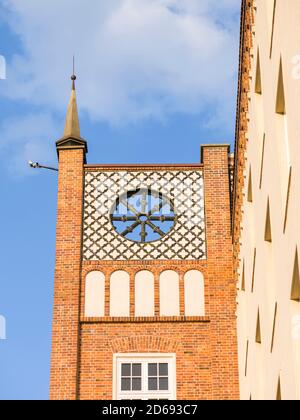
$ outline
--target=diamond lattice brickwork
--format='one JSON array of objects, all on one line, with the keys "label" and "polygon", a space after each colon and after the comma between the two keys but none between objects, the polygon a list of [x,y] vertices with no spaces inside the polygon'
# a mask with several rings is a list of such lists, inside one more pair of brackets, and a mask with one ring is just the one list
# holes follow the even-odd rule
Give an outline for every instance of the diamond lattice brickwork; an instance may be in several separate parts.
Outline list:
[{"label": "diamond lattice brickwork", "polygon": [[[201,170],[170,171],[95,171],[86,171],[85,180],[85,198],[83,244],[83,258],[88,261],[99,260],[199,260],[206,258],[204,200],[204,189],[203,174]],[[175,226],[168,234],[158,241],[147,243],[139,243],[133,242],[119,235],[113,227],[111,221],[111,212],[118,197],[125,192],[139,189],[150,188],[167,196],[174,203],[174,207],[177,218]]]}]

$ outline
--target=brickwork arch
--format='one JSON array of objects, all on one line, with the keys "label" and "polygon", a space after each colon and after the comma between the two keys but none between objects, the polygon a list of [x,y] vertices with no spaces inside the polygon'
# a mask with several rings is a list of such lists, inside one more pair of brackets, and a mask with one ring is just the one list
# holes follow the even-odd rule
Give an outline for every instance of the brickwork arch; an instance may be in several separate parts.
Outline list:
[{"label": "brickwork arch", "polygon": [[114,340],[107,341],[107,346],[110,347],[113,353],[143,353],[152,352],[171,353],[176,352],[179,344],[179,340],[170,339],[163,337],[159,337],[152,335],[146,335],[142,336],[136,336],[119,338]]}]

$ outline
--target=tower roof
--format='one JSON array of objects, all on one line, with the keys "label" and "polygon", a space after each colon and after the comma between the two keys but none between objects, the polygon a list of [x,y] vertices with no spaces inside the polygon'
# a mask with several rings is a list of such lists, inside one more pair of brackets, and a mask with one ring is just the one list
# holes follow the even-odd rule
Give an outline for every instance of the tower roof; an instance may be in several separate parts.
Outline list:
[{"label": "tower roof", "polygon": [[67,112],[64,133],[64,137],[73,137],[80,138],[80,127],[78,113],[77,101],[76,94],[75,83],[76,77],[74,74],[71,78],[72,82],[72,90]]},{"label": "tower roof", "polygon": [[71,78],[72,82],[72,89],[67,111],[64,132],[63,137],[57,141],[56,146],[58,151],[62,149],[70,149],[83,148],[87,154],[87,144],[85,140],[81,137],[77,103],[75,83],[76,77],[73,73]]}]

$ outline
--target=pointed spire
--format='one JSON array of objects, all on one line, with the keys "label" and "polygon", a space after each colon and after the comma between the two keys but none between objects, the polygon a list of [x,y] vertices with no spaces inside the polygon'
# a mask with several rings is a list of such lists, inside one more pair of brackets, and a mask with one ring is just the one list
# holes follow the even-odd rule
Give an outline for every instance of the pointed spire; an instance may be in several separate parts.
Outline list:
[{"label": "pointed spire", "polygon": [[[74,73],[74,60],[73,62],[73,75],[71,76],[72,84],[72,89],[67,112],[64,131],[63,137],[56,142],[57,153],[58,152],[63,149],[84,149],[85,155],[88,151],[86,141],[81,137],[77,103],[75,81],[76,81],[76,77]],[[84,155],[84,160],[86,160],[85,157]]]},{"label": "pointed spire", "polygon": [[73,74],[71,78],[72,82],[72,88],[71,95],[68,107],[64,132],[64,137],[81,138],[80,133],[80,129],[78,113],[75,84],[76,76],[74,75]]}]

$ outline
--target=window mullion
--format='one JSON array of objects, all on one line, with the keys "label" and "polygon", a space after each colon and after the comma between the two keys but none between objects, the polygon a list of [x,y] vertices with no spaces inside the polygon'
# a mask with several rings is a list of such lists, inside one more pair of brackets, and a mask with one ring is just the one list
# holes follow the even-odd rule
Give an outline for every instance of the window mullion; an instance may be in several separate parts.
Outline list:
[{"label": "window mullion", "polygon": [[148,363],[147,361],[143,361],[142,364],[142,392],[145,393],[148,391],[147,383],[148,381]]},{"label": "window mullion", "polygon": [[117,380],[117,386],[118,394],[122,392],[121,384],[122,380],[121,370],[122,362],[123,361],[118,361],[117,370],[118,377]]}]

